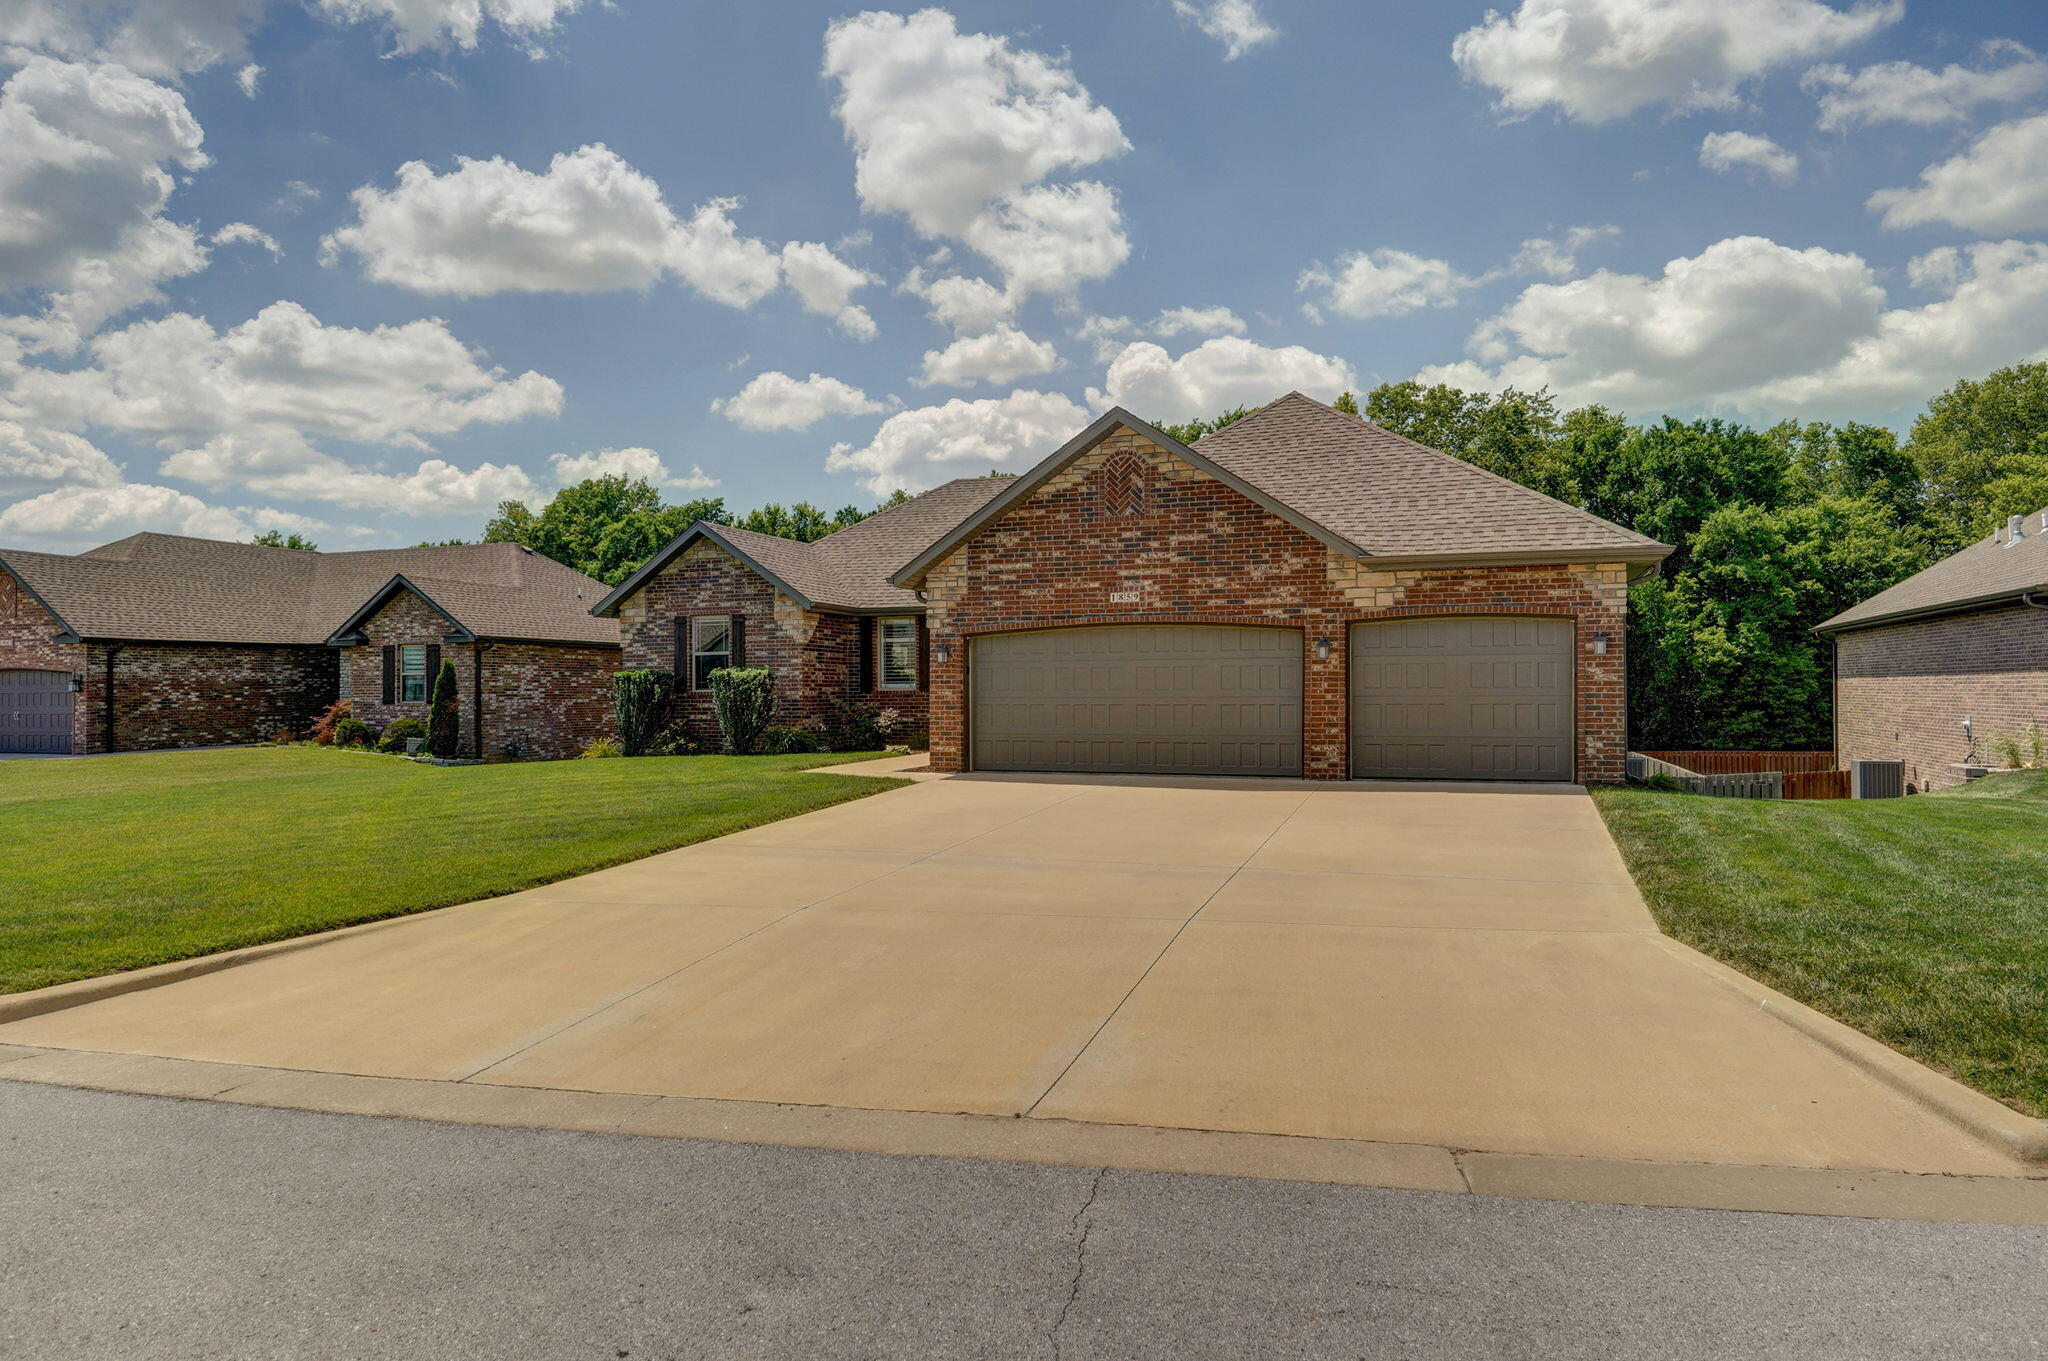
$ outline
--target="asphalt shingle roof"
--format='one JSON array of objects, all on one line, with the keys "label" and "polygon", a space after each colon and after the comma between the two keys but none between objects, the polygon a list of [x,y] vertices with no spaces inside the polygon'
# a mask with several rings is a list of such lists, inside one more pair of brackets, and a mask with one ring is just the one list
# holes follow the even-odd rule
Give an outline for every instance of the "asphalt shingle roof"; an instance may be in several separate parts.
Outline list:
[{"label": "asphalt shingle roof", "polygon": [[1833,631],[1876,623],[1901,616],[1928,613],[2037,592],[2048,593],[2048,508],[2022,520],[2022,538],[2010,543],[2006,527],[1818,625],[1821,631]]},{"label": "asphalt shingle roof", "polygon": [[140,534],[73,556],[0,549],[0,558],[77,633],[90,638],[237,643],[321,644],[394,576],[403,574],[471,632],[485,638],[617,645],[616,622],[592,618],[587,611],[607,591],[603,584],[515,544],[498,544],[320,553],[157,534]]},{"label": "asphalt shingle roof", "polygon": [[1662,544],[1374,424],[1294,392],[1195,442],[1193,450],[1303,516],[1376,557],[1426,557],[1450,554],[1611,551],[1634,557],[1661,557]]}]

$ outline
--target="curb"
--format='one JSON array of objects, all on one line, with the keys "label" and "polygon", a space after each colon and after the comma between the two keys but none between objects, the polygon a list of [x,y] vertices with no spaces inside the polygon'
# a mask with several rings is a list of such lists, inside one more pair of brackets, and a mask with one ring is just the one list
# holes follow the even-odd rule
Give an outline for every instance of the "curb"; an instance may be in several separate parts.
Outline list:
[{"label": "curb", "polygon": [[1852,1027],[1788,997],[1712,957],[1667,936],[1659,936],[1659,944],[1762,1011],[1818,1043],[1859,1070],[1965,1132],[2028,1164],[2048,1165],[2048,1120],[2028,1117],[1994,1099],[1932,1069]]},{"label": "curb", "polygon": [[250,962],[307,949],[334,940],[389,927],[437,912],[480,905],[467,903],[384,918],[339,928],[113,974],[77,980],[16,994],[0,996],[0,1024],[21,1020],[232,968]]}]

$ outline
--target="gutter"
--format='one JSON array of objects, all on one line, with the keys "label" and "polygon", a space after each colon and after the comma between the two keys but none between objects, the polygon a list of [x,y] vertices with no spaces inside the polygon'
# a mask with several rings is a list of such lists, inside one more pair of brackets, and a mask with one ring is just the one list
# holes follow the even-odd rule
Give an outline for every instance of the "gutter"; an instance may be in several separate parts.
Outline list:
[{"label": "gutter", "polygon": [[2021,604],[2036,608],[2048,608],[2033,601],[2032,597],[2048,590],[2048,584],[2029,588],[2008,589],[1987,595],[1837,624],[1827,621],[1813,627],[1813,632],[1825,635],[1859,630],[1953,614],[1968,613],[2005,604]]}]

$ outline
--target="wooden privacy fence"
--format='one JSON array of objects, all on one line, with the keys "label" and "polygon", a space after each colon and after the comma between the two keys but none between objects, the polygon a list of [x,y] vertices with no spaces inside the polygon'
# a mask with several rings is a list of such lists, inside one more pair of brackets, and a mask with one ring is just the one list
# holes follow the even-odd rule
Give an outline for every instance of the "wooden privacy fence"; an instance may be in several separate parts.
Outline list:
[{"label": "wooden privacy fence", "polygon": [[1744,752],[1660,751],[1628,753],[1627,762],[1628,777],[1639,781],[1663,775],[1693,792],[1709,796],[1755,799],[1845,799],[1851,797],[1850,772],[1834,769],[1832,752]]},{"label": "wooden privacy fence", "polygon": [[1640,754],[1700,775],[1775,772],[1786,774],[1824,772],[1833,772],[1836,765],[1836,753],[1832,751],[1788,751],[1652,750]]}]

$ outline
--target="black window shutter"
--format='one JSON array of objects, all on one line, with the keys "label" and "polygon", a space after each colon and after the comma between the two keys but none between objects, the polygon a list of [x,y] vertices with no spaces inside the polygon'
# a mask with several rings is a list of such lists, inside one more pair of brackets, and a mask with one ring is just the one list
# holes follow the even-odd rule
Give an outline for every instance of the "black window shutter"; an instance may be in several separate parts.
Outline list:
[{"label": "black window shutter", "polygon": [[746,616],[734,613],[730,618],[729,644],[730,648],[730,665],[736,668],[746,666],[745,642],[746,638]]},{"label": "black window shutter", "polygon": [[438,645],[428,645],[426,649],[426,662],[425,693],[427,701],[431,704],[440,671],[441,649]]},{"label": "black window shutter", "polygon": [[679,688],[687,684],[688,669],[687,665],[688,659],[686,644],[690,621],[686,618],[679,618],[674,621],[675,634],[674,643],[674,660],[673,671],[678,680]]},{"label": "black window shutter", "polygon": [[859,622],[859,644],[860,662],[858,671],[860,693],[872,693],[876,687],[876,621],[872,616],[862,616]]},{"label": "black window shutter", "polygon": [[383,691],[382,702],[387,705],[395,703],[397,649],[390,644],[382,647],[382,687]]},{"label": "black window shutter", "polygon": [[919,615],[916,621],[917,655],[917,670],[916,683],[919,690],[929,689],[929,662],[930,640],[926,617]]}]

